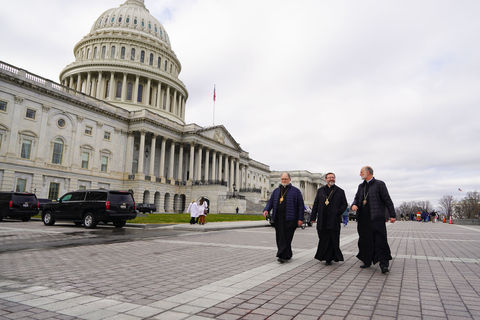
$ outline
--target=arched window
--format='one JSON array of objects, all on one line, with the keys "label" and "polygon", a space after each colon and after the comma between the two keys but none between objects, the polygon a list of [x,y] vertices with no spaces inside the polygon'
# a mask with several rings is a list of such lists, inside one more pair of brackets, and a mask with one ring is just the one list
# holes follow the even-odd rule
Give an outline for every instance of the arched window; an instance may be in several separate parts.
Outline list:
[{"label": "arched window", "polygon": [[132,48],[131,51],[131,60],[135,60],[135,48]]},{"label": "arched window", "polygon": [[152,67],[153,63],[154,57],[153,53],[150,54],[149,65],[151,65]]},{"label": "arched window", "polygon": [[94,47],[93,58],[96,59],[97,57],[97,47]]},{"label": "arched window", "polygon": [[116,88],[116,93],[115,97],[117,98],[121,98],[122,86],[122,81],[117,81]]},{"label": "arched window", "polygon": [[164,71],[167,71],[167,60],[165,60],[164,65]]},{"label": "arched window", "polygon": [[138,89],[138,93],[137,102],[142,102],[143,89],[143,85],[141,84],[139,84]]},{"label": "arched window", "polygon": [[91,51],[90,53],[90,48],[88,48],[87,51],[87,59],[90,59],[91,57],[90,55]]},{"label": "arched window", "polygon": [[64,146],[62,139],[58,138],[54,140],[53,146],[52,163],[55,164],[61,164],[62,162]]},{"label": "arched window", "polygon": [[144,63],[145,57],[145,51],[143,50],[141,51],[140,62],[143,63]]},{"label": "arched window", "polygon": [[111,49],[111,59],[114,59],[115,57],[115,48],[116,50],[115,46],[112,46]]},{"label": "arched window", "polygon": [[106,46],[102,46],[101,57],[103,59],[105,59],[106,51]]},{"label": "arched window", "polygon": [[127,100],[132,100],[132,97],[133,85],[130,81],[127,85]]},{"label": "arched window", "polygon": [[126,51],[125,47],[121,47],[121,59],[125,59],[125,51]]},{"label": "arched window", "polygon": [[160,68],[161,68],[161,57],[158,57],[157,67]]}]

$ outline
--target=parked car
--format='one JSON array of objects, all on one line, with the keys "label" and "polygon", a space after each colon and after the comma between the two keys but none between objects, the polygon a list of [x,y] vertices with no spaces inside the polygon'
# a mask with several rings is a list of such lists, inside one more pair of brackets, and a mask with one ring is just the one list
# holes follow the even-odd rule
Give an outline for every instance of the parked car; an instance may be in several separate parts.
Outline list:
[{"label": "parked car", "polygon": [[31,193],[16,192],[10,191],[12,192],[0,192],[0,222],[5,217],[16,219],[20,219],[23,221],[29,221],[31,217],[37,214],[39,209],[39,203],[35,194]]},{"label": "parked car", "polygon": [[101,190],[81,190],[67,193],[60,198],[55,202],[45,204],[42,214],[42,219],[45,225],[52,225],[58,220],[65,220],[72,221],[77,225],[83,225],[87,228],[95,228],[98,222],[103,222],[105,223],[112,222],[114,226],[120,228],[124,226],[127,220],[136,218],[136,205],[131,192],[100,189]]},{"label": "parked car", "polygon": [[44,208],[46,204],[51,203],[52,201],[52,200],[44,198],[38,198],[39,204],[39,211],[43,211]]},{"label": "parked car", "polygon": [[149,213],[156,212],[157,210],[157,209],[155,205],[156,204],[140,203],[137,206],[137,210],[140,212],[144,213],[148,212]]}]

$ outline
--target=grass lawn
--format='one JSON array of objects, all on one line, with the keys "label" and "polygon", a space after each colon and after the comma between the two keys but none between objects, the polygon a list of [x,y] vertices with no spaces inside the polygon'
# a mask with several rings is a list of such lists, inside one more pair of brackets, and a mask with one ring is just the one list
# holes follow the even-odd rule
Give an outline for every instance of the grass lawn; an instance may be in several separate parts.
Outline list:
[{"label": "grass lawn", "polygon": [[[145,217],[138,217],[132,220],[128,220],[128,223],[160,224],[188,223],[190,220],[190,214],[161,214],[149,214]],[[233,214],[208,214],[206,218],[207,223],[208,222],[239,221],[250,221],[265,220],[264,215],[249,215],[241,214],[237,215]]]}]

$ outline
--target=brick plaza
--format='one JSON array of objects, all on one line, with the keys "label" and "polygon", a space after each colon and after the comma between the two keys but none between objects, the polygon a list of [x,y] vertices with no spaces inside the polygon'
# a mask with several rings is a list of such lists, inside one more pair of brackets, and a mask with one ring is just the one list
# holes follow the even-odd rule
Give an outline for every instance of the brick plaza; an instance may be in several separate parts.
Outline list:
[{"label": "brick plaza", "polygon": [[[356,222],[351,222],[341,231],[341,247],[346,261],[327,266],[313,258],[317,243],[316,228],[298,229],[294,238],[294,256],[291,262],[280,265],[275,258],[274,230],[270,227],[233,229],[226,227],[212,232],[176,231],[164,229],[158,236],[128,242],[10,251],[0,253],[0,319],[351,319],[480,319],[480,226],[463,226],[438,223],[398,222],[387,227],[393,258],[389,274],[383,276],[378,265],[368,269],[360,269],[361,262],[355,257],[357,250]],[[0,243],[6,247],[18,241],[26,242],[51,241],[67,237],[75,230],[75,237],[92,237],[103,229],[86,232],[82,229],[66,226],[45,227],[40,222],[20,223],[0,223]]]}]

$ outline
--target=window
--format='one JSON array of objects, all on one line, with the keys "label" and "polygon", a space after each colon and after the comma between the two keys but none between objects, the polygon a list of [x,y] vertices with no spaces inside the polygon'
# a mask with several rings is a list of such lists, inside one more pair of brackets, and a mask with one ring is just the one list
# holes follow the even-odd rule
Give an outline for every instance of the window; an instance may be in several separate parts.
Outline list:
[{"label": "window", "polygon": [[80,185],[78,189],[81,190],[86,190],[87,189],[85,185]]},{"label": "window", "polygon": [[92,192],[87,192],[87,195],[85,200],[90,201],[100,201],[107,200],[107,196],[108,196],[107,192],[90,191]]},{"label": "window", "polygon": [[122,17],[119,17],[118,20],[119,23],[123,22],[122,21]]},{"label": "window", "polygon": [[170,64],[170,73],[172,73],[172,64]]},{"label": "window", "polygon": [[2,143],[4,135],[4,132],[0,131],[0,151],[1,149]]},{"label": "window", "polygon": [[85,129],[85,134],[88,135],[92,135],[93,129],[91,126],[86,126]]},{"label": "window", "polygon": [[165,59],[164,66],[164,71],[167,71],[167,62]]},{"label": "window", "polygon": [[128,24],[130,20],[130,18],[128,16],[126,19],[126,23]]},{"label": "window", "polygon": [[131,51],[131,60],[135,60],[135,48],[132,48]]},{"label": "window", "polygon": [[115,57],[115,48],[116,50],[115,46],[112,46],[111,49],[111,59],[114,59]]},{"label": "window", "polygon": [[35,119],[36,115],[36,110],[28,108],[26,109],[26,113],[25,117],[31,119]]},{"label": "window", "polygon": [[93,57],[94,59],[97,58],[97,47],[94,47]]},{"label": "window", "polygon": [[110,80],[107,80],[106,83],[105,98],[108,98],[109,97],[110,85]]},{"label": "window", "polygon": [[107,131],[105,131],[104,134],[104,139],[110,141],[111,135],[111,133]]},{"label": "window", "polygon": [[132,97],[133,85],[130,81],[127,85],[127,100],[132,100]]},{"label": "window", "polygon": [[143,50],[141,51],[140,62],[143,63],[144,63],[145,57],[145,51]]},{"label": "window", "polygon": [[151,65],[153,65],[154,57],[153,53],[150,54],[149,65],[153,66]]},{"label": "window", "polygon": [[60,164],[62,163],[63,151],[64,146],[63,141],[59,138],[57,138],[54,142],[53,146],[52,163],[56,164]]},{"label": "window", "polygon": [[89,47],[87,50],[87,59],[90,59],[91,58],[90,55],[91,52]]},{"label": "window", "polygon": [[135,17],[134,22],[135,26],[137,23],[137,19]]},{"label": "window", "polygon": [[26,188],[27,180],[22,178],[17,178],[15,190],[15,192],[25,192],[26,190]]},{"label": "window", "polygon": [[2,111],[6,112],[7,110],[7,102],[3,101],[0,100],[0,111]]},{"label": "window", "polygon": [[138,93],[137,102],[142,102],[143,86],[142,84],[139,84],[138,89]]},{"label": "window", "polygon": [[106,46],[102,46],[101,54],[101,58],[104,59],[105,59],[106,51]]},{"label": "window", "polygon": [[83,192],[76,192],[72,193],[72,198],[71,196],[70,201],[83,201],[85,198],[85,194],[87,193]]},{"label": "window", "polygon": [[103,172],[107,172],[108,162],[108,156],[102,155],[101,158],[101,171]]},{"label": "window", "polygon": [[57,125],[61,128],[65,127],[66,122],[65,121],[65,120],[61,118],[61,120],[60,118],[57,122]]},{"label": "window", "polygon": [[89,159],[89,153],[87,152],[82,152],[81,155],[81,168],[86,169],[88,169]]},{"label": "window", "polygon": [[30,159],[31,150],[32,144],[32,140],[26,139],[25,138],[22,142],[21,153],[21,158],[28,159]]},{"label": "window", "polygon": [[121,59],[125,59],[125,51],[126,51],[125,47],[121,47]]},{"label": "window", "polygon": [[122,81],[117,81],[116,89],[116,93],[115,97],[117,98],[121,98],[122,88]]},{"label": "window", "polygon": [[158,57],[157,66],[159,68],[161,68],[161,57]]},{"label": "window", "polygon": [[59,191],[60,184],[59,183],[51,182],[49,186],[48,199],[53,200],[54,200],[58,199]]}]

